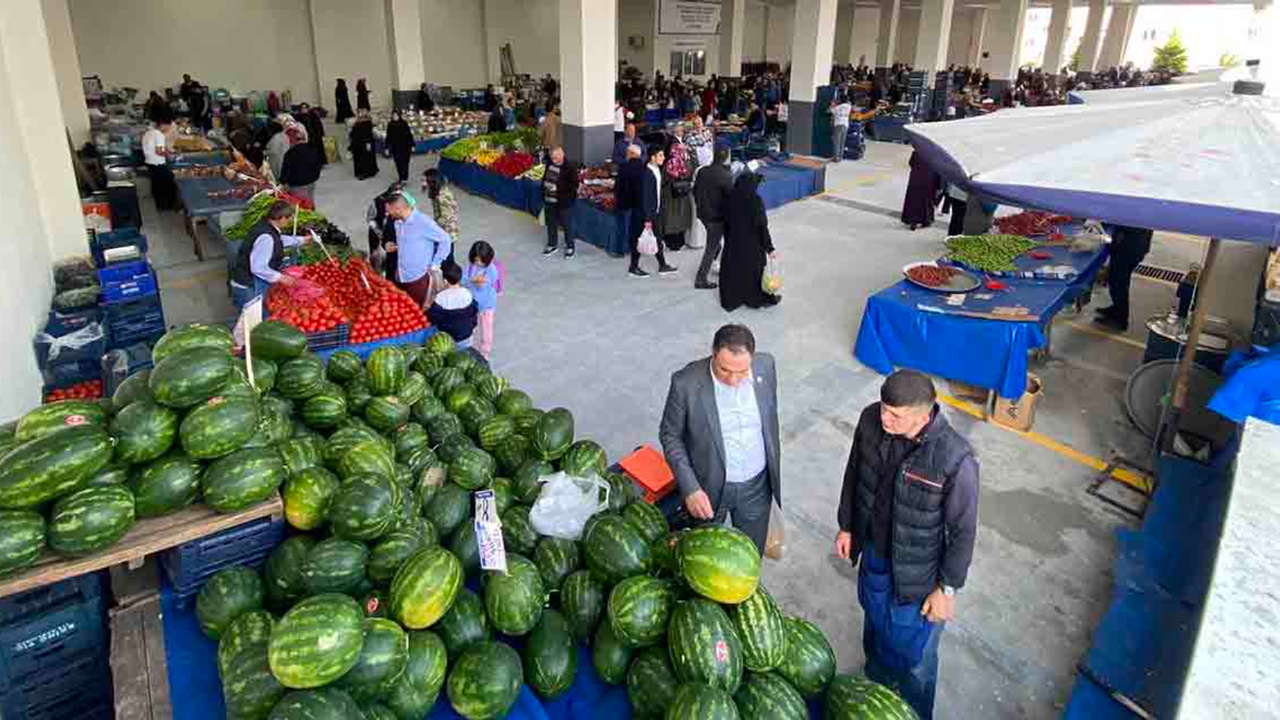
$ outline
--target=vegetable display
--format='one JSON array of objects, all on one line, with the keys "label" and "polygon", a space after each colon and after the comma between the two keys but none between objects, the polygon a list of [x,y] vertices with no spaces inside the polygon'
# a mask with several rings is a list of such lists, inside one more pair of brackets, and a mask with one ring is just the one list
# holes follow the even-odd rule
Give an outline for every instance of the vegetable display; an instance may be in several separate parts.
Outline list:
[{"label": "vegetable display", "polygon": [[907,270],[906,273],[913,281],[929,287],[943,287],[959,272],[953,268],[938,266],[918,265]]},{"label": "vegetable display", "polygon": [[1025,211],[1017,214],[996,219],[995,224],[1001,233],[1025,236],[1054,234],[1058,231],[1058,226],[1069,223],[1073,220],[1070,216],[1036,211]]},{"label": "vegetable display", "polygon": [[496,160],[489,168],[495,172],[507,178],[516,178],[527,172],[534,164],[534,157],[527,152],[517,151],[512,151],[506,153]]},{"label": "vegetable display", "polygon": [[[303,200],[282,191],[263,191],[253,196],[249,201],[239,222],[224,230],[225,237],[231,240],[246,240],[250,230],[265,217],[272,205],[281,200],[286,201],[298,208],[296,223],[298,234],[313,230],[325,244],[342,245],[350,245],[350,238],[321,214],[306,207]],[[285,232],[292,232],[294,228],[294,218],[290,218]]]},{"label": "vegetable display", "polygon": [[1019,235],[996,234],[967,236],[954,236],[946,240],[947,259],[975,270],[990,272],[1006,272],[1016,270],[1013,260],[1024,253],[1037,247],[1037,243]]},{"label": "vegetable display", "polygon": [[351,255],[345,262],[333,258],[303,266],[298,275],[304,282],[301,288],[272,287],[267,296],[268,307],[273,318],[289,324],[306,333],[313,333],[331,330],[343,324],[351,324],[349,342],[358,344],[397,336],[425,328],[427,324],[423,311],[408,295],[373,270],[363,258]]},{"label": "vegetable display", "polygon": [[58,388],[51,390],[45,398],[46,404],[68,399],[92,399],[101,397],[103,389],[101,380],[90,380],[73,384],[64,388]]}]

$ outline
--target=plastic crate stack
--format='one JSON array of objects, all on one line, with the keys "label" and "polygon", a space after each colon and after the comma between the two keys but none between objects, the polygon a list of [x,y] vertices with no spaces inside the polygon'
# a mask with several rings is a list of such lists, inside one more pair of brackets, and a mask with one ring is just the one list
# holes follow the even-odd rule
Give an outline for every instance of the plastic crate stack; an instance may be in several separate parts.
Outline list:
[{"label": "plastic crate stack", "polygon": [[113,720],[114,712],[107,606],[102,575],[94,573],[0,599],[0,716],[6,720]]},{"label": "plastic crate stack", "polygon": [[269,516],[177,546],[160,554],[160,563],[174,591],[179,607],[194,599],[207,580],[219,570],[233,565],[260,568],[272,550],[283,540],[285,523],[282,519],[273,521]]},{"label": "plastic crate stack", "polygon": [[102,293],[102,310],[107,332],[107,350],[123,349],[142,343],[152,345],[166,330],[158,280],[146,257],[148,247],[146,237],[134,229],[125,229],[109,233],[102,233],[90,239],[90,247],[98,272]]}]

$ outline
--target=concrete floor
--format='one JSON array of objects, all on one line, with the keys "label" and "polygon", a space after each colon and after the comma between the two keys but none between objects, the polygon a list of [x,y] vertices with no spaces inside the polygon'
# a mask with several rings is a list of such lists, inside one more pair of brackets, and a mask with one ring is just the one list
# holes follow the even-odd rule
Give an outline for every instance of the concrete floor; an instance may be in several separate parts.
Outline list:
[{"label": "concrete floor", "polygon": [[[859,410],[877,398],[881,377],[854,360],[851,352],[866,296],[896,281],[904,263],[939,256],[946,220],[912,233],[895,219],[906,184],[908,147],[872,142],[864,159],[828,168],[828,196],[794,203],[770,214],[771,228],[785,274],[786,300],[771,310],[723,313],[714,294],[692,289],[696,253],[675,253],[678,277],[628,279],[625,264],[582,242],[575,260],[540,255],[545,236],[532,218],[459,192],[462,220],[461,254],[478,238],[492,242],[508,273],[496,320],[495,369],[545,407],[563,405],[573,410],[580,436],[595,438],[615,459],[643,442],[657,445],[657,428],[671,372],[708,353],[712,332],[727,320],[751,325],[762,350],[775,354],[779,367],[787,558],[765,564],[766,582],[785,608],[818,623],[832,640],[843,672],[861,669],[861,613],[856,600],[854,570],[832,553],[841,480]],[[1083,462],[1119,451],[1143,458],[1147,442],[1129,424],[1121,400],[1127,375],[1140,363],[1144,328],[1118,338],[1094,331],[1086,318],[1063,318],[1054,326],[1052,359],[1035,367],[1045,386],[1033,436],[1020,435],[947,409],[954,426],[973,443],[982,466],[981,525],[973,567],[943,641],[937,718],[1047,718],[1059,716],[1074,682],[1076,666],[1110,600],[1116,531],[1134,520],[1085,493],[1095,471]],[[224,289],[225,263],[220,257],[197,263],[176,216],[157,218],[148,203],[145,221],[170,323],[223,320],[231,314]],[[364,246],[364,208],[395,171],[386,159],[376,180],[357,182],[348,163],[329,166],[316,191],[320,209]],[[1135,318],[1143,318],[1172,304],[1173,287],[1140,279],[1134,283]],[[1185,241],[1163,245],[1159,239],[1154,258],[1177,268],[1200,251]],[[415,178],[429,162],[415,157]]]}]

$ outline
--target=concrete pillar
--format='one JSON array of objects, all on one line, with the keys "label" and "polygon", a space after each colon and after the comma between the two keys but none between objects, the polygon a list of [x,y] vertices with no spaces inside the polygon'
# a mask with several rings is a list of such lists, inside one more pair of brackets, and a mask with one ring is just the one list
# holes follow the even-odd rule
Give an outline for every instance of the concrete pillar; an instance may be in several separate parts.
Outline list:
[{"label": "concrete pillar", "polygon": [[834,56],[834,62],[841,64],[858,65],[858,54],[856,48],[856,3],[851,0],[847,2],[843,2],[838,6]]},{"label": "concrete pillar", "polygon": [[922,0],[921,11],[913,65],[914,70],[927,72],[926,85],[932,88],[936,72],[943,70],[947,67],[946,57],[949,44],[954,5],[953,0]]},{"label": "concrete pillar", "polygon": [[814,118],[816,114],[817,87],[828,85],[832,63],[837,9],[837,0],[796,0],[795,15],[793,24],[788,131],[788,150],[793,153],[808,154],[812,152],[812,139]]},{"label": "concrete pillar", "polygon": [[722,4],[720,26],[719,73],[723,77],[737,77],[741,75],[743,52],[743,41],[746,23],[745,18],[746,0],[725,0]]},{"label": "concrete pillar", "polygon": [[1108,5],[1108,0],[1090,0],[1085,32],[1082,38],[1080,48],[1080,62],[1076,70],[1078,76],[1085,78],[1091,76],[1097,65],[1101,44],[1101,37],[1104,16]]},{"label": "concrete pillar", "polygon": [[1057,74],[1067,62],[1064,53],[1069,27],[1069,21],[1072,8],[1072,0],[1053,0],[1045,54],[1042,68],[1046,73]]},{"label": "concrete pillar", "polygon": [[617,3],[594,0],[558,0],[560,33],[560,79],[565,150],[569,158],[580,163],[597,164],[608,158],[612,151],[614,92],[617,73]]},{"label": "concrete pillar", "polygon": [[768,50],[769,46],[768,41],[770,21],[770,5],[765,5],[762,10],[762,17],[763,31],[761,35],[760,57],[764,63],[770,61]]},{"label": "concrete pillar", "polygon": [[976,67],[980,64],[985,40],[985,32],[989,15],[987,8],[983,7],[975,7],[970,10],[973,14],[971,39],[965,64],[969,67]]},{"label": "concrete pillar", "polygon": [[1107,69],[1122,64],[1136,16],[1138,7],[1136,4],[1118,4],[1112,7],[1112,13],[1099,55],[1098,70]]},{"label": "concrete pillar", "polygon": [[880,0],[879,28],[875,67],[878,72],[888,69],[894,62],[901,6],[901,0]]},{"label": "concrete pillar", "polygon": [[82,84],[82,76],[69,13],[66,0],[43,0],[42,7],[56,78],[59,97],[66,127],[75,146],[79,147],[90,140],[90,121]]},{"label": "concrete pillar", "polygon": [[426,79],[419,0],[387,0],[386,7],[389,45],[391,52],[392,85],[393,89],[406,91],[418,89]]},{"label": "concrete pillar", "polygon": [[1016,78],[1027,4],[1027,0],[1000,0],[999,6],[992,19],[986,50],[988,57],[982,60],[982,69],[991,77],[990,96],[998,97],[1005,87]]}]

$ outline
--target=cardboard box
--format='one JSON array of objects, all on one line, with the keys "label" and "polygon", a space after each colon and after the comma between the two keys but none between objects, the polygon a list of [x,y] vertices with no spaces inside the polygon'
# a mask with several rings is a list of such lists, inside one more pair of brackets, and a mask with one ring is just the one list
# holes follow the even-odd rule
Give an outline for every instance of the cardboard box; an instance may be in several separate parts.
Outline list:
[{"label": "cardboard box", "polygon": [[1042,386],[1038,376],[1028,372],[1025,392],[1021,398],[1012,401],[1002,397],[997,397],[994,414],[991,419],[995,422],[1010,428],[1021,431],[1029,431],[1033,425],[1034,421],[1035,406],[1042,393]]},{"label": "cardboard box", "polygon": [[83,201],[82,206],[85,228],[97,232],[110,232],[112,228],[112,218],[110,202],[93,202]]}]

